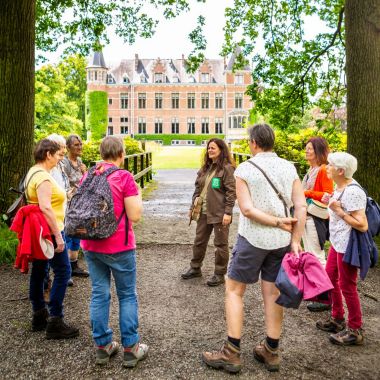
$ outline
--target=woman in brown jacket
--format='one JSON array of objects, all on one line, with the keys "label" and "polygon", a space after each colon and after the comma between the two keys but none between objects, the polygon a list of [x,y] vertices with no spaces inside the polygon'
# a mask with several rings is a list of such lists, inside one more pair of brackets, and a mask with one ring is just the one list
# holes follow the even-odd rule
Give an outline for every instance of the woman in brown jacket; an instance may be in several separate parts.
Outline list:
[{"label": "woman in brown jacket", "polygon": [[198,172],[195,184],[195,190],[192,199],[192,206],[189,212],[191,214],[195,199],[201,195],[204,186],[207,185],[207,189],[204,193],[201,213],[198,221],[197,221],[196,234],[193,246],[193,256],[190,265],[190,269],[181,275],[184,280],[202,276],[201,267],[206,252],[209,239],[212,231],[214,231],[215,261],[215,266],[214,275],[207,281],[207,285],[212,286],[217,286],[225,282],[224,277],[227,270],[227,266],[229,257],[228,244],[229,229],[232,219],[232,213],[236,198],[234,171],[235,165],[228,148],[226,144],[222,139],[217,138],[213,138],[209,140],[204,158],[204,164]]}]

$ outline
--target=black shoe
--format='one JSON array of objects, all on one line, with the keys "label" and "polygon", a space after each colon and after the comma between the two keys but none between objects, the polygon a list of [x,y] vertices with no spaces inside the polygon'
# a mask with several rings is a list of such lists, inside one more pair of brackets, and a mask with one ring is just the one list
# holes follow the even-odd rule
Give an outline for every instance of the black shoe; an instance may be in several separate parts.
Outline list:
[{"label": "black shoe", "polygon": [[32,324],[32,331],[35,332],[45,330],[47,323],[49,315],[48,311],[45,307],[33,313]]},{"label": "black shoe", "polygon": [[184,279],[189,279],[197,277],[201,277],[202,275],[201,269],[197,268],[191,268],[186,272],[181,274],[181,278]]},{"label": "black shoe", "polygon": [[312,312],[318,312],[327,311],[331,310],[331,305],[317,302],[312,302],[307,305],[307,309]]},{"label": "black shoe", "polygon": [[226,282],[225,281],[224,275],[215,274],[207,281],[207,285],[210,286],[217,286],[222,284]]},{"label": "black shoe", "polygon": [[79,329],[70,326],[65,323],[62,317],[50,317],[48,320],[46,330],[46,339],[66,339],[73,338],[79,336]]},{"label": "black shoe", "polygon": [[89,275],[89,273],[85,270],[79,267],[78,265],[78,261],[73,261],[75,262],[71,262],[72,276],[73,277],[88,277]]}]

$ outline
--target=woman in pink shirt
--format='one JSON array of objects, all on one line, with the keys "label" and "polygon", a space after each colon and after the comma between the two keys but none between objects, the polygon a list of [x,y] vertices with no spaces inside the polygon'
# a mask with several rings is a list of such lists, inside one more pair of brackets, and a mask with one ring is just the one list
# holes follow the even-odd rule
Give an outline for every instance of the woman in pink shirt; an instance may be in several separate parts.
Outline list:
[{"label": "woman in pink shirt", "polygon": [[[90,308],[90,315],[93,337],[97,346],[96,355],[96,363],[101,365],[107,363],[110,357],[118,351],[120,345],[112,340],[113,330],[109,327],[110,291],[111,272],[114,278],[119,304],[119,321],[122,344],[124,348],[124,357],[123,366],[128,367],[133,367],[141,360],[145,358],[148,352],[148,346],[140,342],[138,331],[138,306],[136,288],[136,246],[132,223],[140,220],[142,212],[142,202],[141,195],[132,175],[127,170],[117,170],[107,177],[113,196],[115,214],[117,218],[125,211],[127,217],[122,217],[115,233],[108,238],[99,240],[82,240],[81,244],[87,262],[92,284],[92,292]],[[104,162],[98,164],[96,172],[100,173],[113,166],[120,167],[123,163],[125,154],[122,142],[119,138],[112,136],[105,137],[100,146],[100,153]]]}]

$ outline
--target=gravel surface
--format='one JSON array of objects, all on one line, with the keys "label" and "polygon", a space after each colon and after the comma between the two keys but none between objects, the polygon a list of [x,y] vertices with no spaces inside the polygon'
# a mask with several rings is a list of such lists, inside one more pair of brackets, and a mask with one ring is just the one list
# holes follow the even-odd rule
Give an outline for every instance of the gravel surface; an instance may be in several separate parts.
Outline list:
[{"label": "gravel surface", "polygon": [[[186,212],[189,202],[183,202],[183,208],[174,215],[167,215],[151,220],[156,208],[166,208],[167,204],[156,201],[168,189],[174,194],[181,191],[173,191],[174,184],[159,183],[158,188],[150,197],[155,203],[145,202],[145,219],[135,228],[139,241],[137,252],[139,309],[141,340],[151,346],[148,358],[134,369],[122,369],[122,354],[117,354],[106,367],[97,367],[94,363],[95,355],[88,315],[91,287],[88,279],[75,279],[75,287],[69,288],[65,301],[66,320],[80,328],[80,338],[64,341],[46,341],[43,332],[30,332],[31,307],[27,298],[29,275],[23,275],[9,266],[0,267],[0,379],[189,379],[230,379],[232,375],[207,368],[199,359],[202,351],[220,347],[225,337],[224,302],[224,287],[209,288],[206,284],[206,279],[213,274],[213,250],[210,246],[203,268],[203,277],[185,281],[180,279],[180,273],[188,268],[191,252],[192,229],[187,227]],[[371,269],[365,282],[359,284],[366,334],[366,344],[361,347],[339,347],[330,344],[326,333],[315,329],[315,322],[321,317],[326,317],[327,313],[309,313],[303,303],[298,310],[286,310],[281,351],[283,360],[280,372],[271,374],[252,358],[253,345],[265,336],[265,330],[260,289],[257,284],[249,287],[245,297],[245,322],[242,340],[242,355],[244,366],[241,374],[232,377],[246,379],[379,379],[380,367],[380,310],[378,301],[380,297],[380,268]],[[112,304],[109,323],[115,332],[114,338],[119,341],[117,297],[112,287]],[[190,191],[191,185],[181,184],[184,194]],[[194,181],[186,172],[190,184]]]}]

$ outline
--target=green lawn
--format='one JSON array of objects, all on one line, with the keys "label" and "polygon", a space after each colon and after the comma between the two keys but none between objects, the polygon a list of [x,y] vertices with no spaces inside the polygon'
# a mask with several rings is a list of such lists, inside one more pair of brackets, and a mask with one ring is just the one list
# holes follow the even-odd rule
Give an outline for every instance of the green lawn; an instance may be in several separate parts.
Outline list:
[{"label": "green lawn", "polygon": [[178,146],[159,146],[152,149],[153,153],[153,169],[167,169],[190,168],[200,168],[205,148],[197,146],[195,147],[190,147],[186,146],[182,147]]}]

